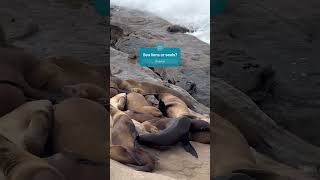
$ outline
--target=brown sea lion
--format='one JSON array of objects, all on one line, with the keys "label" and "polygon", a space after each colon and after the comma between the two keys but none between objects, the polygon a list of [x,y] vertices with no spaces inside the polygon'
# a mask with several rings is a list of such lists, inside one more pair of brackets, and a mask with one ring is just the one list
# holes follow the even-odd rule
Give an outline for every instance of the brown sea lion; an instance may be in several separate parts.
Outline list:
[{"label": "brown sea lion", "polygon": [[[38,67],[39,63],[38,59],[32,55],[20,49],[10,48],[0,48],[0,84],[8,84],[16,87],[22,90],[25,96],[35,99],[48,99],[53,98],[55,94],[44,91],[37,89],[30,84],[29,80],[32,79],[32,72]],[[40,76],[42,74],[37,74]]]},{"label": "brown sea lion", "polygon": [[145,95],[156,95],[162,93],[169,93],[181,99],[187,104],[189,108],[195,110],[195,108],[192,101],[180,93],[174,90],[164,86],[146,82],[138,82],[134,80],[130,79],[128,80],[123,80],[115,76],[111,76],[110,79],[110,86],[119,88],[120,89],[125,90],[129,92],[136,92]]},{"label": "brown sea lion", "polygon": [[162,114],[159,109],[150,105],[149,104],[146,100],[143,95],[140,94],[135,92],[132,92],[127,95],[127,109],[130,110],[137,112],[150,114],[156,117],[161,117],[162,115]]},{"label": "brown sea lion", "polygon": [[65,178],[60,172],[43,160],[35,156],[20,148],[12,142],[7,138],[1,134],[0,135],[0,169],[4,176],[8,180],[65,180]]},{"label": "brown sea lion", "polygon": [[[23,49],[11,47],[6,41],[5,35],[3,29],[0,27],[0,58],[1,59],[0,64],[0,84],[6,84],[14,86],[22,90],[25,96],[34,99],[45,99],[54,98],[55,94],[44,91],[39,90],[34,87],[30,84],[29,80],[33,78],[31,72],[38,68],[40,61],[36,57],[31,54],[26,52]],[[37,74],[40,76],[42,74]]]},{"label": "brown sea lion", "polygon": [[105,180],[109,178],[109,176],[107,176],[107,163],[105,162],[96,162],[88,159],[84,156],[77,154],[69,152],[61,152],[63,153],[58,153],[51,156],[45,159],[48,163],[62,173],[66,178],[66,179],[73,180],[71,179],[80,180]]},{"label": "brown sea lion", "polygon": [[108,146],[108,142],[107,135],[109,133],[106,122],[108,113],[106,109],[101,105],[96,102],[87,99],[79,98],[71,98],[65,100],[58,104],[54,106],[54,116],[55,118],[53,132],[53,153],[66,152],[72,152],[83,155],[94,161],[107,161],[106,150]]},{"label": "brown sea lion", "polygon": [[67,85],[71,85],[83,83],[88,83],[96,85],[103,89],[107,87],[108,68],[107,65],[99,65],[84,63],[74,58],[65,56],[63,57],[50,57],[42,61],[41,62],[38,68],[34,70],[31,74],[32,78],[29,79],[30,84],[34,87],[45,90],[50,91],[60,91],[62,87]]},{"label": "brown sea lion", "polygon": [[29,152],[36,155],[40,156],[44,154],[44,150],[49,134],[49,130],[52,124],[52,104],[47,100],[38,100],[29,102],[20,106],[10,113],[0,118],[0,133],[7,137],[11,141],[15,143],[18,147],[24,149]]},{"label": "brown sea lion", "polygon": [[135,169],[141,171],[153,171],[157,160],[148,153],[142,149],[136,146],[136,139],[138,134],[134,125],[130,118],[126,114],[114,107],[110,105],[110,111],[112,119],[112,125],[111,140],[112,142],[110,148],[110,158],[134,168]]},{"label": "brown sea lion", "polygon": [[177,144],[179,142],[181,142],[185,150],[197,158],[198,158],[197,152],[196,151],[190,143],[189,140],[189,132],[192,120],[188,117],[183,116],[173,121],[169,127],[157,133],[143,134],[138,136],[137,139],[140,144],[153,147],[158,147],[169,146]]},{"label": "brown sea lion", "polygon": [[149,120],[155,119],[159,120],[160,118],[161,117],[156,117],[150,114],[151,113],[147,113],[137,112],[132,110],[128,110],[124,112],[130,117],[130,118],[135,120],[141,123],[142,123]]},{"label": "brown sea lion", "polygon": [[159,94],[159,108],[164,115],[168,117],[175,118],[180,117],[186,115],[190,115],[190,113],[187,105],[179,98],[171,94],[167,93],[163,93]]},{"label": "brown sea lion", "polygon": [[106,90],[94,84],[90,83],[80,83],[78,84],[70,85],[66,85],[62,87],[62,92],[64,96],[69,97],[76,97],[89,99],[100,103],[101,99],[105,99],[107,98],[107,94]]},{"label": "brown sea lion", "polygon": [[119,94],[118,94],[110,99],[110,105],[111,105],[116,108],[123,111],[124,110],[125,110],[126,105],[127,101],[127,97],[125,93],[121,93]]},{"label": "brown sea lion", "polygon": [[211,115],[214,123],[212,127],[213,138],[212,143],[213,141],[213,157],[214,163],[211,165],[214,170],[214,176],[221,179],[229,176],[234,173],[240,173],[245,174],[257,180],[281,180],[285,179],[276,173],[258,168],[255,158],[246,140],[239,130],[228,121],[224,119],[211,111]]}]

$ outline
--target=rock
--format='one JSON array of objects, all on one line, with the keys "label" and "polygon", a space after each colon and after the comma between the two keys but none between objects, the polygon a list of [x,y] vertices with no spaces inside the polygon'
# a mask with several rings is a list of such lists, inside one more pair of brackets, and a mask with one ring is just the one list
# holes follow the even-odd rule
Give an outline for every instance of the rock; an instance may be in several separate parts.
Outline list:
[{"label": "rock", "polygon": [[[167,27],[171,27],[173,25],[160,18],[153,15],[134,10],[130,10],[118,7],[114,7],[112,13],[111,24],[118,27],[123,30],[123,31],[126,36],[120,37],[114,47],[116,49],[129,54],[135,54],[138,60],[139,58],[139,48],[144,47],[155,47],[158,42],[164,43],[165,47],[176,47],[181,49],[181,60],[182,66],[171,68],[154,68],[154,72],[160,74],[161,78],[165,80],[169,80],[172,82],[176,82],[176,85],[188,90],[189,86],[187,84],[188,81],[195,83],[197,88],[197,92],[193,93],[192,96],[204,105],[209,106],[210,104],[210,81],[209,83],[210,75],[210,46],[191,35],[180,33],[171,33],[167,31]],[[111,34],[111,37],[116,35]]]},{"label": "rock", "polygon": [[[319,11],[313,8],[315,4],[319,5],[319,1],[313,0],[313,2],[300,1],[294,4],[286,3],[290,1],[285,0],[281,6],[276,2],[269,2],[265,1],[260,4],[250,3],[243,4],[239,1],[230,1],[230,11],[222,16],[213,18],[214,23],[212,28],[214,36],[214,45],[212,49],[212,59],[216,60],[220,60],[224,62],[223,66],[214,65],[214,74],[228,83],[246,93],[249,85],[254,83],[253,77],[258,74],[254,71],[261,69],[261,67],[271,64],[276,71],[276,75],[277,85],[274,89],[275,95],[262,103],[259,103],[259,107],[278,123],[283,127],[307,141],[315,145],[320,146],[319,120],[320,114],[320,98],[319,94],[320,90],[319,75],[319,52],[320,43],[319,38],[320,20],[313,15]],[[248,63],[261,65],[257,68],[242,69],[243,65]],[[262,9],[273,9],[273,11],[262,11]],[[301,27],[301,31],[296,31],[296,27]],[[296,7],[301,7],[297,12]]]},{"label": "rock", "polygon": [[177,32],[183,33],[190,32],[190,30],[184,27],[177,25],[171,25],[173,26],[169,26],[167,29],[168,32],[175,33],[179,33]]}]

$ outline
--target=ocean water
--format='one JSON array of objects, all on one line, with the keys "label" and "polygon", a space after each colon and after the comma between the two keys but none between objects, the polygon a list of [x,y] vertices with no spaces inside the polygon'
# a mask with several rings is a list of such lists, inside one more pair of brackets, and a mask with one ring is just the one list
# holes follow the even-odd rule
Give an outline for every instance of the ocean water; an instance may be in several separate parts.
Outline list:
[{"label": "ocean water", "polygon": [[186,27],[195,31],[196,32],[190,33],[195,36],[199,39],[209,44],[210,44],[210,0],[203,0],[199,1],[193,0],[111,0],[111,5],[115,5],[129,8],[136,9],[142,11],[150,12],[170,22],[171,23],[181,25]]}]

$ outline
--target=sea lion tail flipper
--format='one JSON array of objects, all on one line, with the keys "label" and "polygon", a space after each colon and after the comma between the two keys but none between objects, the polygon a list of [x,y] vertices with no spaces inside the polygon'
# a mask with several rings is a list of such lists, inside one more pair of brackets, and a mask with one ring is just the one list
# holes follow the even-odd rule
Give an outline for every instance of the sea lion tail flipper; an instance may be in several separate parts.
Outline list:
[{"label": "sea lion tail flipper", "polygon": [[187,134],[181,139],[180,143],[181,142],[183,147],[186,151],[187,152],[188,152],[195,157],[198,158],[198,155],[196,151],[192,145],[191,145],[189,141],[188,134]]}]

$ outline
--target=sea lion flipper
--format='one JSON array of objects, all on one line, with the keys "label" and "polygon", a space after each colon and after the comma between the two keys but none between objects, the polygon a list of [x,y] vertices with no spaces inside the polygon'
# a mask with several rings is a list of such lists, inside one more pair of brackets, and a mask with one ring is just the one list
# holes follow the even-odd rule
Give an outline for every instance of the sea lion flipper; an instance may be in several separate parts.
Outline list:
[{"label": "sea lion flipper", "polygon": [[159,98],[159,102],[158,107],[160,111],[161,111],[164,116],[167,116],[166,110],[166,106],[164,102],[160,99]]},{"label": "sea lion flipper", "polygon": [[191,145],[189,141],[188,134],[187,134],[181,139],[180,143],[181,142],[183,147],[186,151],[187,152],[188,152],[195,157],[198,158],[198,155],[196,151],[192,145]]}]

